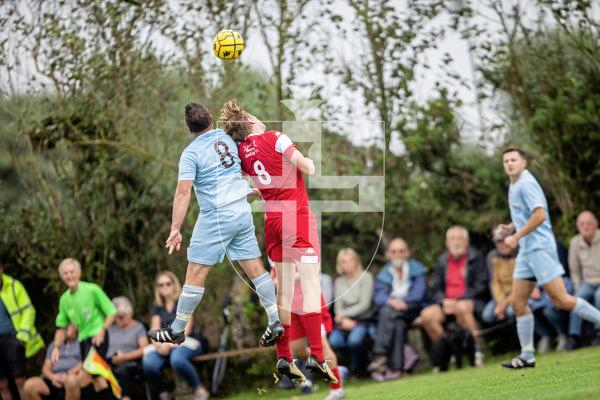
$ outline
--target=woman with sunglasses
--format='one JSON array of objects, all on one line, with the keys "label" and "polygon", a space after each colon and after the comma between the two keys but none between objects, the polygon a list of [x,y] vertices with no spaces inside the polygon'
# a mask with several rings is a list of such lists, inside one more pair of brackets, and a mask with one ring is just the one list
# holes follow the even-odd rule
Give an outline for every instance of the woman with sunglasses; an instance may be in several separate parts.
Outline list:
[{"label": "woman with sunglasses", "polygon": [[[192,358],[203,353],[201,342],[189,335],[192,330],[192,320],[190,320],[185,329],[186,339],[179,347],[169,343],[154,343],[144,351],[143,366],[144,372],[149,381],[158,385],[159,400],[169,399],[170,396],[162,380],[162,371],[167,361],[174,372],[183,377],[194,391],[194,400],[203,400],[209,397],[207,390],[202,386],[196,370],[191,362]],[[155,280],[154,301],[151,313],[150,329],[158,329],[164,326],[168,326],[172,323],[176,316],[178,300],[181,293],[181,284],[177,277],[171,271],[163,271],[158,273]]]}]

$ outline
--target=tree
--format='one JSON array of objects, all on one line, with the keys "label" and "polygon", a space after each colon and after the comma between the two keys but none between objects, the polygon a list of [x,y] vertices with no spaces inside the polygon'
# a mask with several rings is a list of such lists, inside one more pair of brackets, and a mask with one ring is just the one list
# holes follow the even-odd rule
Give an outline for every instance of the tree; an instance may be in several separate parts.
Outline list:
[{"label": "tree", "polygon": [[577,212],[583,209],[599,210],[597,205],[600,197],[600,168],[597,161],[600,139],[600,122],[597,117],[600,106],[600,44],[598,40],[600,24],[592,11],[592,3],[586,1],[552,0],[537,2],[536,7],[528,12],[516,3],[509,9],[503,8],[501,2],[491,1],[489,5],[499,23],[502,36],[494,42],[484,41],[477,50],[481,56],[481,69],[489,87],[504,94],[508,102],[502,110],[506,121],[510,124],[506,142],[523,146],[534,156],[531,166],[540,178],[550,197],[551,203],[561,215],[558,231],[564,238],[574,233],[574,218]]},{"label": "tree", "polygon": [[[379,1],[365,1],[347,0],[355,14],[355,27],[362,35],[360,40],[365,50],[354,57],[355,63],[343,67],[345,82],[351,89],[360,91],[367,106],[376,112],[377,117],[384,123],[385,149],[389,152],[393,132],[401,135],[409,119],[407,106],[414,97],[411,86],[420,55],[424,50],[434,45],[434,41],[442,34],[443,28],[427,28],[428,22],[432,20],[441,9],[439,2],[424,0],[410,1],[401,6],[389,0]],[[339,15],[333,13],[331,18],[340,19]]]}]

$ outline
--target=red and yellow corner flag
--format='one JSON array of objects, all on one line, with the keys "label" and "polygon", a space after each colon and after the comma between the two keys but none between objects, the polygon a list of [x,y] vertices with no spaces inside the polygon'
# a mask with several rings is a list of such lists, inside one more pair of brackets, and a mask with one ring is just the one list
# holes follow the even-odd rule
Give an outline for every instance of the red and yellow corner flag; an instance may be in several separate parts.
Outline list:
[{"label": "red and yellow corner flag", "polygon": [[100,376],[106,379],[110,385],[113,394],[117,399],[121,399],[122,389],[107,362],[99,355],[94,347],[92,347],[83,363],[83,369],[90,374]]}]

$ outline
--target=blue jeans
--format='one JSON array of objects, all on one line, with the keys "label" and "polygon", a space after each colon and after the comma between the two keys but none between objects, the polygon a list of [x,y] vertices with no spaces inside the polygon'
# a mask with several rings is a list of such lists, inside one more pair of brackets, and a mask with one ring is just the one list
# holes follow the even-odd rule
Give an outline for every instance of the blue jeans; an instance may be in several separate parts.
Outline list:
[{"label": "blue jeans", "polygon": [[[575,296],[580,297],[593,304],[596,308],[600,308],[600,285],[592,285],[585,282],[582,282],[576,292]],[[580,336],[582,327],[582,319],[574,313],[572,311],[569,318],[569,335],[576,336]],[[600,327],[598,324],[595,328],[597,332],[600,331]]]},{"label": "blue jeans", "polygon": [[192,358],[203,353],[201,345],[197,350],[192,350],[183,346],[178,346],[172,349],[168,356],[164,356],[155,351],[147,354],[143,357],[142,364],[145,376],[150,380],[158,380],[162,379],[162,371],[168,358],[170,367],[179,375],[183,377],[187,382],[189,386],[195,389],[200,385],[200,380],[196,371],[191,361]]},{"label": "blue jeans", "polygon": [[[482,319],[485,323],[489,324],[493,324],[499,322],[494,313],[497,302],[494,300],[490,300],[485,306],[482,312]],[[506,309],[505,314],[506,318],[510,318],[514,317],[514,309],[509,305]]]},{"label": "blue jeans", "polygon": [[545,307],[535,312],[534,311],[535,325],[534,329],[536,334],[540,336],[547,336],[552,337],[558,335],[566,335],[566,329],[568,314],[567,312],[560,310],[553,306]]},{"label": "blue jeans", "polygon": [[332,348],[336,353],[349,352],[351,368],[355,372],[364,370],[366,366],[366,353],[364,347],[364,342],[368,332],[368,327],[364,324],[359,324],[349,332],[335,328],[331,333],[329,337],[329,342]]}]

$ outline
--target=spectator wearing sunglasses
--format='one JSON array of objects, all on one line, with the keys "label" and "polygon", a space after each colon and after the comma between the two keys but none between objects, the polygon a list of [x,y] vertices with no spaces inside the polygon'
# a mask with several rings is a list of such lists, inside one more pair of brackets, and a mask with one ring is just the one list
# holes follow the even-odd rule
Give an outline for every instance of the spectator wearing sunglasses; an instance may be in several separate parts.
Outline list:
[{"label": "spectator wearing sunglasses", "polygon": [[[149,379],[150,383],[155,386],[153,392],[159,393],[159,399],[170,398],[163,380],[163,368],[168,364],[179,375],[185,379],[188,384],[194,391],[194,400],[208,399],[208,393],[201,383],[197,372],[192,363],[192,358],[203,353],[203,349],[201,343],[190,335],[193,321],[191,319],[185,329],[186,341],[179,346],[174,346],[169,343],[154,343],[145,349],[142,363],[145,376]],[[163,271],[158,273],[155,281],[154,302],[151,312],[151,329],[158,329],[162,326],[168,326],[172,323],[176,316],[178,299],[181,293],[181,284],[177,277],[171,271]]]}]

